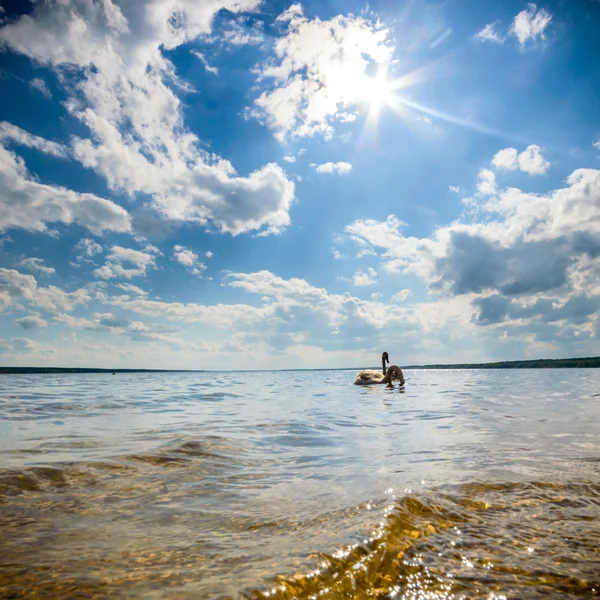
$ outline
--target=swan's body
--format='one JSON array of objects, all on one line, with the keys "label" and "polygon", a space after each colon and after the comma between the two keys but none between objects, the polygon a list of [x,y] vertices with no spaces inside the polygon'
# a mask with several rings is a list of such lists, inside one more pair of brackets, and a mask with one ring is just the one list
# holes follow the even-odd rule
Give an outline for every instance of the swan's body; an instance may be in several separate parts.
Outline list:
[{"label": "swan's body", "polygon": [[392,388],[392,381],[399,381],[400,385],[404,385],[405,381],[402,371],[397,365],[391,365],[386,371],[386,360],[389,364],[389,360],[387,352],[382,353],[382,372],[376,370],[368,369],[360,371],[356,376],[355,385],[362,385],[385,384]]}]

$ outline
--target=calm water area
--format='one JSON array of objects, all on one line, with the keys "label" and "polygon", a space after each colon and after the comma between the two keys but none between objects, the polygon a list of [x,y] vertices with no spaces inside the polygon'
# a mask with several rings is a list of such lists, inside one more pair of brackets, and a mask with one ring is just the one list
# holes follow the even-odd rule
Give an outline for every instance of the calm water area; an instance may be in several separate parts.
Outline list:
[{"label": "calm water area", "polygon": [[0,598],[299,598],[509,599],[550,598],[600,598],[600,369],[406,370],[406,388],[355,387],[353,371],[19,375],[0,376]]}]

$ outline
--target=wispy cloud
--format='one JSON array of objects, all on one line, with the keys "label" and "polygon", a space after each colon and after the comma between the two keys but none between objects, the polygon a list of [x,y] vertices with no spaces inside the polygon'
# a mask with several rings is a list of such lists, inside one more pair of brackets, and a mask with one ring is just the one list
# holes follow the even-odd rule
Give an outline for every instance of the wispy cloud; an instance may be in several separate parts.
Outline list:
[{"label": "wispy cloud", "polygon": [[205,68],[207,72],[214,73],[212,74],[218,75],[218,68],[211,66],[203,53],[193,50],[190,52],[195,56],[201,61]]},{"label": "wispy cloud", "polygon": [[498,33],[496,29],[500,22],[501,21],[497,21],[487,25],[481,30],[475,34],[475,38],[480,40],[493,42],[501,44],[504,42],[504,37]]},{"label": "wispy cloud", "polygon": [[20,264],[28,270],[40,273],[44,275],[51,275],[56,272],[54,268],[45,266],[43,259],[34,257],[29,257],[21,260]]}]

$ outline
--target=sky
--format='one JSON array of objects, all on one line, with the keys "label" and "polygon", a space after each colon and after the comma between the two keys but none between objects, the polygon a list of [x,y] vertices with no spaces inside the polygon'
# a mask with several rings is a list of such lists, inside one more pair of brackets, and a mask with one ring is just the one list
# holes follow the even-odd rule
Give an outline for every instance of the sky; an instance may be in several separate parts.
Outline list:
[{"label": "sky", "polygon": [[0,365],[199,369],[326,368],[378,365],[382,350],[398,365],[591,356],[600,354],[600,30],[600,2],[396,1],[313,0],[297,3],[263,0],[5,0],[0,9]]}]

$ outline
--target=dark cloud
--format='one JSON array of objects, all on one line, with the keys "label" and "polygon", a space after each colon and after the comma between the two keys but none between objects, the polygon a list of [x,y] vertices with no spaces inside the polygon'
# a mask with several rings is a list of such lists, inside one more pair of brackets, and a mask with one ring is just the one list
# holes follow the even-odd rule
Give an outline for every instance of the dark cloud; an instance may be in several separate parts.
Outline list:
[{"label": "dark cloud", "polygon": [[554,239],[530,242],[521,241],[508,248],[502,247],[482,237],[461,231],[451,233],[449,248],[446,256],[437,260],[435,265],[438,279],[431,287],[435,290],[448,288],[451,295],[458,295],[496,290],[506,296],[528,295],[556,290],[566,285],[568,281],[568,270],[583,254],[595,258],[600,252],[600,237],[578,234]]},{"label": "dark cloud", "polygon": [[532,304],[524,306],[512,302],[507,298],[498,294],[477,298],[471,302],[476,311],[471,320],[480,325],[489,325],[502,323],[508,320],[531,319],[546,323],[555,323],[559,321],[565,321],[573,325],[581,325],[587,322],[590,316],[600,310],[600,295],[588,295],[580,293],[571,297],[561,306],[557,306],[550,298],[539,298]]},{"label": "dark cloud", "polygon": [[116,317],[111,315],[109,316],[102,316],[99,320],[99,325],[103,327],[112,328],[118,328],[125,327],[129,325],[129,320],[121,317]]}]

